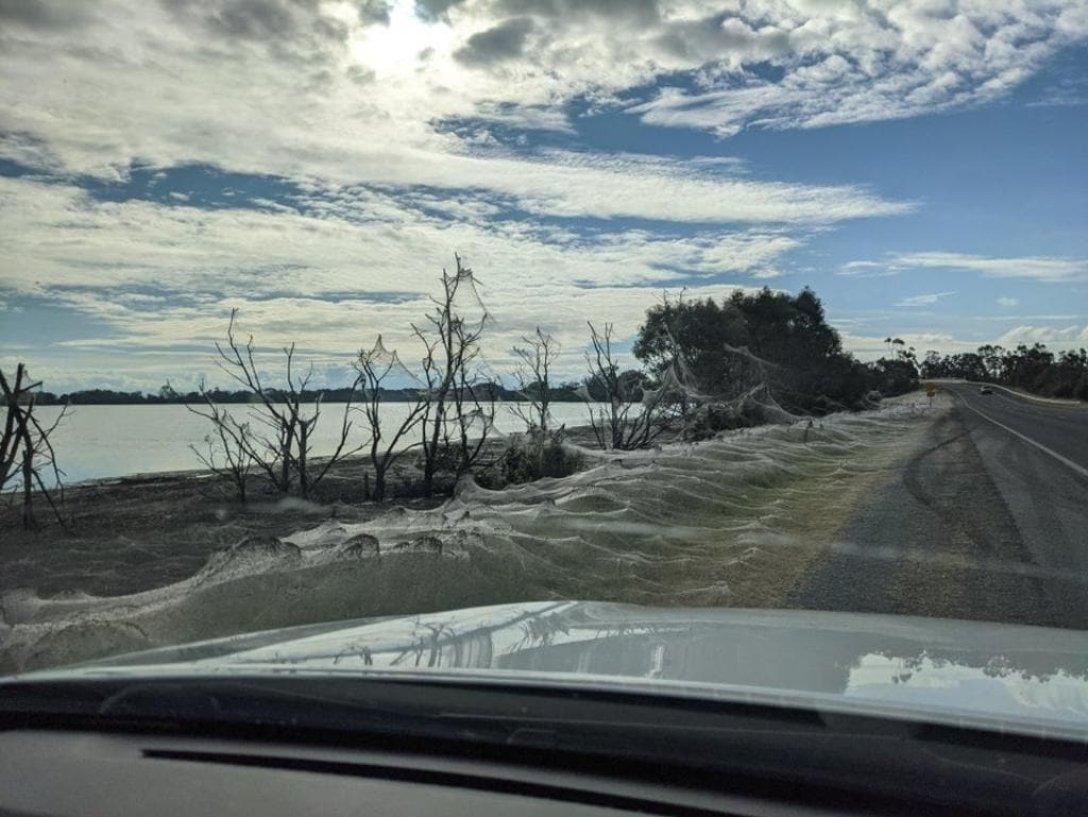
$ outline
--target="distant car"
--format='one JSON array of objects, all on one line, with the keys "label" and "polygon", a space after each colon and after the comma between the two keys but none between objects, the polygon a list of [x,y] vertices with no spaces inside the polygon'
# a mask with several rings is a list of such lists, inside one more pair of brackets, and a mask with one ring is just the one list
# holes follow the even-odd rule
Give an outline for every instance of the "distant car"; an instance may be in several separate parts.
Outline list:
[{"label": "distant car", "polygon": [[979,393],[983,395],[988,395],[993,393],[992,389],[988,386],[980,386]]}]

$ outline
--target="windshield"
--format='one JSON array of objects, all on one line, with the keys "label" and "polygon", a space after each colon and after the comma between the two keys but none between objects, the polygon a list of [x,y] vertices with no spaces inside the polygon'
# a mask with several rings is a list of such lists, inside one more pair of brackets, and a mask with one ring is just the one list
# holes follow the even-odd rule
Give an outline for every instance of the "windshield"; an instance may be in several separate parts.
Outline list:
[{"label": "windshield", "polygon": [[[372,0],[191,0],[172,2],[30,0],[0,4],[0,386],[0,670],[9,675],[259,632],[258,640],[170,653],[173,671],[256,649],[246,666],[291,659],[323,672],[436,669],[639,677],[645,683],[787,688],[979,709],[1049,710],[1088,724],[1088,233],[1088,15],[1082,2],[964,2]],[[164,659],[162,652],[112,663],[115,671]]]}]

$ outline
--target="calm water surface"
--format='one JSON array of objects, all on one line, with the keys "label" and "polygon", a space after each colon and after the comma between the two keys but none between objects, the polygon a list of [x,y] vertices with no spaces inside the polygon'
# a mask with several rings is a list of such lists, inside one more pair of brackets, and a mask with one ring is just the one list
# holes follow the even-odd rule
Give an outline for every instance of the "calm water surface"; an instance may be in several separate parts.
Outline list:
[{"label": "calm water surface", "polygon": [[[74,406],[54,435],[54,447],[67,484],[91,479],[202,468],[191,446],[196,445],[206,451],[205,437],[213,430],[209,421],[191,413],[182,405],[122,405],[118,406]],[[329,404],[324,406],[314,439],[312,454],[319,457],[333,452],[338,436],[343,405]],[[588,408],[578,403],[554,404],[552,415],[556,424],[583,425],[588,424]],[[497,408],[495,427],[504,433],[524,430],[524,424],[507,405]],[[356,446],[366,441],[367,427],[361,414],[356,414],[353,423],[352,441]],[[383,406],[383,412],[393,423],[407,411],[407,404],[391,403]],[[40,407],[42,421],[51,422],[60,409],[56,407]],[[243,406],[231,407],[231,411],[241,419],[248,410]]]}]

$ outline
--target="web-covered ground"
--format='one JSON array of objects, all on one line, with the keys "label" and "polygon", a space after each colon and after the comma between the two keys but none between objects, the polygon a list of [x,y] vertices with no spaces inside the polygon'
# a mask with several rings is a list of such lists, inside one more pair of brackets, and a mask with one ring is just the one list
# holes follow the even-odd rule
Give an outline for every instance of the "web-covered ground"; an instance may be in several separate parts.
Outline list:
[{"label": "web-covered ground", "polygon": [[862,497],[881,484],[918,445],[931,421],[948,407],[914,396],[877,410],[730,432],[700,443],[673,443],[637,452],[585,452],[592,466],[577,474],[491,492],[467,482],[450,501],[427,511],[395,508],[368,521],[347,524],[333,520],[282,538],[254,537],[213,555],[199,572],[185,580],[141,593],[109,597],[75,593],[43,599],[32,589],[11,590],[2,597],[0,669],[7,672],[57,665],[122,652],[243,632],[322,621],[423,612],[505,602],[556,599],[592,599],[664,606],[778,607],[787,605],[789,594],[848,521]]}]

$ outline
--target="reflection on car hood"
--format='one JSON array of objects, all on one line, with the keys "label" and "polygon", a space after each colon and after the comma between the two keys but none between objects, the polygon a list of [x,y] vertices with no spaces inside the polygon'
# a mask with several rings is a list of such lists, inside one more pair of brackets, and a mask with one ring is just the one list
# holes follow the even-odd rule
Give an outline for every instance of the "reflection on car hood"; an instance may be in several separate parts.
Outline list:
[{"label": "reflection on car hood", "polygon": [[1088,736],[1088,635],[1075,631],[982,623],[860,614],[790,611],[656,609],[594,602],[539,602],[290,628],[141,653],[24,677],[83,678],[118,676],[296,673],[478,678],[493,682],[584,684],[729,699],[818,702],[822,706],[927,716],[941,720],[1013,723]]}]

